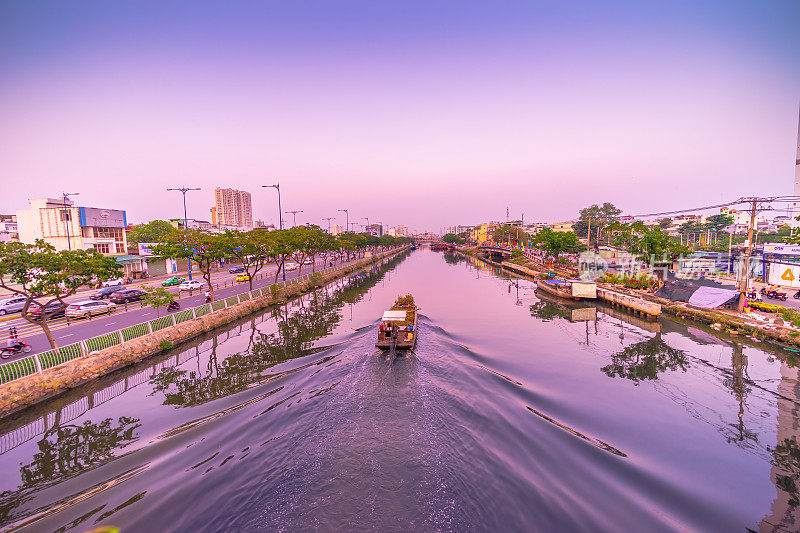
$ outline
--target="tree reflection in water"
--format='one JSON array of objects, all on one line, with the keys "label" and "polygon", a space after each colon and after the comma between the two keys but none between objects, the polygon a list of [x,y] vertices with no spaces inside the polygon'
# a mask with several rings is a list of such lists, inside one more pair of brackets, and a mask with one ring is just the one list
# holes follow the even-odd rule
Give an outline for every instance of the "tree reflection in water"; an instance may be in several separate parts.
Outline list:
[{"label": "tree reflection in water", "polygon": [[151,380],[154,385],[153,394],[164,393],[164,404],[185,407],[194,406],[244,390],[253,384],[270,377],[269,369],[278,363],[312,354],[323,349],[315,347],[316,341],[329,335],[341,320],[340,311],[345,304],[356,303],[380,280],[384,273],[398,265],[403,257],[398,257],[381,266],[353,275],[346,281],[329,285],[294,301],[300,308],[290,312],[288,303],[270,311],[278,329],[273,333],[262,333],[251,323],[250,338],[247,349],[219,360],[217,338],[214,339],[205,371],[165,368]]},{"label": "tree reflection in water", "polygon": [[23,503],[31,498],[34,491],[39,490],[45,485],[52,484],[101,465],[113,458],[115,450],[126,446],[138,439],[137,429],[141,426],[139,419],[125,416],[118,418],[116,426],[111,418],[107,418],[97,424],[87,420],[81,425],[63,425],[49,429],[37,444],[38,451],[33,457],[31,462],[20,466],[21,485],[15,491],[6,491],[0,494],[0,524],[4,524],[13,518],[13,511]]},{"label": "tree reflection in water", "polygon": [[601,369],[608,377],[621,377],[632,381],[637,384],[645,380],[657,380],[659,373],[667,370],[674,371],[679,369],[685,372],[688,367],[687,355],[682,351],[671,347],[663,341],[661,333],[657,332],[654,337],[631,345],[611,356],[612,362]]},{"label": "tree reflection in water", "polygon": [[529,306],[531,315],[544,321],[551,321],[557,318],[568,319],[570,315],[570,311],[564,308],[543,300],[541,300]]},{"label": "tree reflection in water", "polygon": [[447,252],[447,251],[443,253],[444,260],[449,264],[456,265],[467,260],[464,257],[457,253],[453,252]]}]

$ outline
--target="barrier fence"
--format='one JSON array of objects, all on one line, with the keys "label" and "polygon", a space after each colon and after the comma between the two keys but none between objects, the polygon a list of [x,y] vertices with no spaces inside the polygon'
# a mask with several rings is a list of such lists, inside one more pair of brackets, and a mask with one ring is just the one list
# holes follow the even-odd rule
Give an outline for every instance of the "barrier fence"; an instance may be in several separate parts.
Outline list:
[{"label": "barrier fence", "polygon": [[159,318],[87,339],[73,344],[18,359],[0,366],[0,385],[2,385],[45,370],[68,363],[75,359],[118,345],[189,320],[197,318],[255,298],[277,292],[283,288],[307,282],[314,278],[318,278],[353,268],[357,268],[391,252],[384,252],[369,258],[363,258],[336,266],[330,267],[295,278],[226,298],[209,304],[205,304]]}]

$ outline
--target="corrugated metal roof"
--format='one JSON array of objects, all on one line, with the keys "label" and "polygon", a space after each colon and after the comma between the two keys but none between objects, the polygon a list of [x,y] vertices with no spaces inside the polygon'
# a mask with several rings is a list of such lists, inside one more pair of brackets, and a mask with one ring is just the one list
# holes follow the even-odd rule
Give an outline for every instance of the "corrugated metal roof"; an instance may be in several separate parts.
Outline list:
[{"label": "corrugated metal roof", "polygon": [[390,310],[384,312],[382,320],[385,321],[402,321],[406,320],[406,311],[402,310]]}]

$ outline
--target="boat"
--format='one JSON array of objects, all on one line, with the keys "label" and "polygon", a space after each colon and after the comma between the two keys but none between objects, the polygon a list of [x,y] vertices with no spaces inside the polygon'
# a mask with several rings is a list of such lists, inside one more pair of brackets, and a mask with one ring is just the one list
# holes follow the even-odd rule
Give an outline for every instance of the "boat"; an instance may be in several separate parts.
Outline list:
[{"label": "boat", "polygon": [[577,300],[583,298],[593,299],[597,297],[596,292],[596,285],[593,281],[577,280],[567,280],[556,278],[548,279],[544,278],[537,279],[537,286],[544,291],[562,298]]},{"label": "boat", "polygon": [[375,347],[381,349],[392,350],[393,339],[392,330],[397,327],[397,336],[393,346],[395,350],[410,350],[415,347],[417,336],[417,309],[412,295],[407,295],[398,298],[393,307],[383,313]]}]

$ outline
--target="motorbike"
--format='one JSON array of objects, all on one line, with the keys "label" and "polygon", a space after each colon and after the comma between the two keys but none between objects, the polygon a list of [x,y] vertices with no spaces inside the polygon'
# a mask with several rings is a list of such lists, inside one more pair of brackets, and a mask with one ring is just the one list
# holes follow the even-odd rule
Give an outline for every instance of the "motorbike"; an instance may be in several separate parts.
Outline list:
[{"label": "motorbike", "polygon": [[787,301],[787,293],[779,291],[772,289],[770,290],[762,289],[761,294],[765,295],[769,298],[778,300]]},{"label": "motorbike", "polygon": [[12,346],[8,346],[0,348],[0,358],[5,359],[9,358],[14,355],[21,353],[27,353],[31,351],[31,346],[23,342],[18,341],[16,345]]},{"label": "motorbike", "polygon": [[793,296],[794,299],[800,299],[800,290],[796,292]]},{"label": "motorbike", "polygon": [[210,294],[207,294],[205,297],[205,303],[209,303],[212,302],[212,298]]},{"label": "motorbike", "polygon": [[167,309],[169,311],[174,311],[180,309],[180,305],[178,301],[173,301],[168,304]]}]

